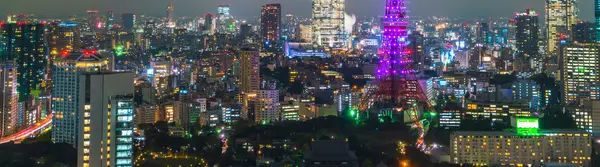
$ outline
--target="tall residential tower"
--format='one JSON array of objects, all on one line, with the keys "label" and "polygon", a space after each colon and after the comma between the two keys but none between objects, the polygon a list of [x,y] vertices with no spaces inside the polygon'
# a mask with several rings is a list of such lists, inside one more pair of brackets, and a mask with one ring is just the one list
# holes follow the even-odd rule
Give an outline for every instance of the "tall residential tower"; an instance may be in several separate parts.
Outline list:
[{"label": "tall residential tower", "polygon": [[280,45],[281,31],[281,25],[282,18],[281,13],[281,4],[268,4],[262,7],[261,16],[261,33],[263,40],[264,48],[269,48],[276,47]]},{"label": "tall residential tower", "polygon": [[81,99],[78,91],[81,89],[79,83],[81,79],[79,75],[88,72],[93,72],[108,71],[108,60],[92,53],[96,51],[85,51],[86,54],[79,52],[69,53],[54,61],[52,69],[53,73],[52,78],[54,84],[52,92],[52,103],[54,112],[53,119],[52,141],[56,143],[66,143],[77,147],[77,128],[79,125],[79,115],[81,108],[77,107],[81,104]]},{"label": "tall residential tower", "polygon": [[534,10],[528,9],[524,12],[520,13],[515,13],[516,35],[516,46],[518,50],[518,54],[519,58],[530,58],[533,56],[538,56],[539,45],[539,41],[538,14]]}]

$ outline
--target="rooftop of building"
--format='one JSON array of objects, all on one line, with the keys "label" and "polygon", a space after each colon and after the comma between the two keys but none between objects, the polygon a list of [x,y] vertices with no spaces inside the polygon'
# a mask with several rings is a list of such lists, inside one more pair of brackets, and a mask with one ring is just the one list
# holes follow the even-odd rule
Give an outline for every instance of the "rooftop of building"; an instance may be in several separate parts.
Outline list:
[{"label": "rooftop of building", "polygon": [[[504,131],[458,131],[452,132],[452,135],[462,135],[481,136],[529,136],[527,135],[522,135],[518,134],[515,130],[506,130]],[[545,136],[550,136],[562,134],[587,134],[589,135],[590,133],[580,129],[546,129],[544,130],[539,130],[539,134],[543,134]]]},{"label": "rooftop of building", "polygon": [[104,58],[100,55],[94,51],[89,51],[91,52],[85,51],[87,52],[70,52],[64,56],[64,55],[60,57],[61,58],[57,60],[64,60],[81,61],[102,61]]}]

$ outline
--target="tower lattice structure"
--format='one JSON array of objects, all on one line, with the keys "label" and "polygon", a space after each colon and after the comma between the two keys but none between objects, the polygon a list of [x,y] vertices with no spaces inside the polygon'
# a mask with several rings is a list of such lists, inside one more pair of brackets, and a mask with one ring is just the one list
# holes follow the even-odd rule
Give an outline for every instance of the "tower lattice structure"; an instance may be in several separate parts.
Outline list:
[{"label": "tower lattice structure", "polygon": [[[407,28],[409,24],[409,17],[406,10],[405,0],[386,0],[385,14],[382,18],[382,23],[384,28],[383,33],[383,40],[382,45],[379,51],[380,56],[379,61],[379,65],[376,72],[377,76],[377,80],[373,83],[377,85],[367,90],[366,95],[362,100],[358,110],[365,111],[376,102],[383,103],[392,108],[396,108],[400,111],[406,110],[412,108],[417,103],[424,104],[427,109],[431,107],[425,94],[419,83],[418,78],[415,71],[412,67],[412,61],[410,57],[412,51],[407,47],[408,43],[408,35]],[[418,121],[418,115],[413,113],[411,116],[414,121]]]},{"label": "tower lattice structure", "polygon": [[383,109],[391,109],[396,112],[401,113],[403,112],[410,117],[412,123],[411,127],[418,130],[418,138],[415,145],[425,151],[424,137],[428,128],[428,121],[421,120],[420,109],[432,111],[432,107],[419,83],[416,72],[412,67],[412,62],[411,57],[412,51],[407,47],[408,43],[408,33],[407,28],[409,24],[409,19],[405,4],[405,0],[386,0],[385,15],[382,19],[383,29],[383,42],[379,52],[379,65],[376,72],[377,76],[373,87],[368,87],[363,98],[359,106],[359,110],[367,112],[371,107]]}]

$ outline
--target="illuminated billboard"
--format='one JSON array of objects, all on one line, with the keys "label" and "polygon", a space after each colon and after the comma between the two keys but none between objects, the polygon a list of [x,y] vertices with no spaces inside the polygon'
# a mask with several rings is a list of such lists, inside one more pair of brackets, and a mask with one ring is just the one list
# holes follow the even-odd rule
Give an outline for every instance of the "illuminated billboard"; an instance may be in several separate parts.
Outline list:
[{"label": "illuminated billboard", "polygon": [[516,127],[517,133],[518,135],[529,136],[539,136],[544,134],[539,133],[539,118],[531,117],[519,117],[517,118],[516,119]]},{"label": "illuminated billboard", "polygon": [[516,118],[516,122],[517,128],[539,128],[539,118],[533,118],[523,117],[519,117],[521,118]]}]

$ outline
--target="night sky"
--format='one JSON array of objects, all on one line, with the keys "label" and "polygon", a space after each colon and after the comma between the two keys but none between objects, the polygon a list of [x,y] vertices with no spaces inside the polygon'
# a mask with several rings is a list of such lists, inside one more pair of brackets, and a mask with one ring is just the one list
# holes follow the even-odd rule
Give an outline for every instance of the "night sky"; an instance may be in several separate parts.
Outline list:
[{"label": "night sky", "polygon": [[[260,6],[267,3],[281,3],[283,7],[283,12],[304,16],[310,16],[310,11],[313,0],[0,0],[0,14],[15,12],[22,13],[31,13],[55,16],[66,16],[76,14],[84,14],[85,10],[92,9],[103,11],[108,9],[112,9],[116,12],[135,12],[139,14],[146,14],[156,16],[164,16],[166,7],[169,1],[175,2],[175,16],[200,16],[207,12],[216,13],[216,4],[231,4],[232,14],[237,17],[250,18],[247,16],[256,16],[260,14]],[[543,13],[544,0],[409,0],[411,8],[411,15],[422,16],[455,16],[478,17],[511,16],[514,11],[524,11],[525,8],[533,8],[539,13]],[[382,10],[385,0],[346,0],[347,8],[347,12],[359,16],[373,16],[382,14]],[[593,0],[579,0],[580,14],[580,18],[587,20],[593,20]]]}]

